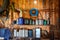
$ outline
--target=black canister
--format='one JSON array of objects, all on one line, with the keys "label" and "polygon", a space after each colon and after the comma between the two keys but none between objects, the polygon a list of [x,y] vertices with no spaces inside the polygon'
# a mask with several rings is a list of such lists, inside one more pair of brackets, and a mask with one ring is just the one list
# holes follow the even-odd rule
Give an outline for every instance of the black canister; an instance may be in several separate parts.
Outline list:
[{"label": "black canister", "polygon": [[33,30],[29,29],[28,32],[28,37],[33,37]]},{"label": "black canister", "polygon": [[13,24],[17,24],[17,20],[15,20],[14,19]]},{"label": "black canister", "polygon": [[29,19],[25,18],[24,20],[24,24],[27,25],[29,24]]}]

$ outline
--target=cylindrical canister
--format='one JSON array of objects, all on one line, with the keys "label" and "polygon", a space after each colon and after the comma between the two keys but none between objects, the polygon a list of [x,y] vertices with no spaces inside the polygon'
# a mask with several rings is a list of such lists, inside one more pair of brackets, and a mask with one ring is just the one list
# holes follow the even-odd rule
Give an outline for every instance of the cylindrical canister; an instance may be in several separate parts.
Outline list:
[{"label": "cylindrical canister", "polygon": [[18,36],[17,35],[17,31],[18,30],[14,29],[14,37]]},{"label": "cylindrical canister", "polygon": [[33,32],[33,38],[37,37],[36,36],[35,33],[36,35],[35,29],[34,27]]},{"label": "cylindrical canister", "polygon": [[33,20],[33,25],[35,25],[35,20]]},{"label": "cylindrical canister", "polygon": [[19,37],[19,32],[17,30],[17,37]]},{"label": "cylindrical canister", "polygon": [[48,19],[47,22],[48,26],[50,23],[50,19]]},{"label": "cylindrical canister", "polygon": [[36,33],[36,38],[41,38],[41,32],[40,28],[37,28],[35,29]]},{"label": "cylindrical canister", "polygon": [[39,21],[39,25],[43,25],[43,20],[41,18]]},{"label": "cylindrical canister", "polygon": [[25,29],[24,34],[25,37],[28,37],[28,30]]},{"label": "cylindrical canister", "polygon": [[33,20],[31,18],[29,21],[30,26],[31,25],[33,25]]},{"label": "cylindrical canister", "polygon": [[44,20],[43,23],[45,25],[47,25],[47,20]]},{"label": "cylindrical canister", "polygon": [[23,25],[24,24],[24,20],[21,16],[20,19],[19,17],[17,21],[19,25]]},{"label": "cylindrical canister", "polygon": [[33,37],[33,30],[29,29],[28,32],[28,37]]},{"label": "cylindrical canister", "polygon": [[19,32],[20,37],[24,37],[24,29],[20,29]]},{"label": "cylindrical canister", "polygon": [[36,21],[36,25],[39,25],[39,22],[37,18]]},{"label": "cylindrical canister", "polygon": [[39,20],[37,18],[35,24],[38,25],[39,25]]},{"label": "cylindrical canister", "polygon": [[27,25],[29,24],[29,19],[25,18],[24,20],[24,24]]},{"label": "cylindrical canister", "polygon": [[19,29],[19,37],[22,37],[23,33],[22,35],[22,31],[23,30]]}]

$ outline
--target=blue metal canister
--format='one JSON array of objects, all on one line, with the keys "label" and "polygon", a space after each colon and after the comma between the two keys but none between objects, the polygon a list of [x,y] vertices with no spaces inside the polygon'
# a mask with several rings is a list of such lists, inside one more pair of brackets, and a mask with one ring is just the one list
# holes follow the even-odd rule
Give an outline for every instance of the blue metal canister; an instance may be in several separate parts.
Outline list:
[{"label": "blue metal canister", "polygon": [[24,20],[22,17],[18,18],[17,23],[17,24],[22,25],[24,24]]},{"label": "blue metal canister", "polygon": [[6,29],[2,28],[0,30],[0,37],[4,37],[5,30]]},{"label": "blue metal canister", "polygon": [[28,32],[28,37],[33,37],[33,30],[29,29]]}]

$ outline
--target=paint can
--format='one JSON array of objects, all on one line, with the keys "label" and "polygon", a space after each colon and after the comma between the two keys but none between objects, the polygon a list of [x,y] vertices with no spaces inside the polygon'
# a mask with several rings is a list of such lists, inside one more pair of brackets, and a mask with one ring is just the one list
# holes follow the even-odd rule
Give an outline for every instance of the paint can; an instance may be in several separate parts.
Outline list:
[{"label": "paint can", "polygon": [[23,37],[24,39],[24,29],[20,29],[19,31],[19,35],[21,36],[18,37]]},{"label": "paint can", "polygon": [[43,20],[41,18],[39,21],[39,25],[43,25]]},{"label": "paint can", "polygon": [[24,20],[21,16],[19,19],[18,17],[17,24],[19,25],[23,25],[24,24]]},{"label": "paint can", "polygon": [[36,37],[37,38],[41,38],[41,29],[40,28],[36,28],[35,30],[36,34],[35,33]]},{"label": "paint can", "polygon": [[24,20],[24,24],[27,25],[29,24],[29,19],[25,18]]},{"label": "paint can", "polygon": [[34,24],[39,25],[39,21],[40,20],[36,19],[36,23]]},{"label": "paint can", "polygon": [[14,29],[14,37],[18,36],[17,35],[17,31],[18,30]]},{"label": "paint can", "polygon": [[25,29],[24,34],[25,38],[28,37],[28,30]]},{"label": "paint can", "polygon": [[50,19],[48,19],[47,22],[48,26],[50,23]]},{"label": "paint can", "polygon": [[33,25],[33,20],[31,19],[29,19],[29,25]]},{"label": "paint can", "polygon": [[47,25],[47,20],[44,20],[43,23],[45,25]]},{"label": "paint can", "polygon": [[33,31],[34,30],[30,29],[28,31],[28,37],[32,38],[33,36]]}]

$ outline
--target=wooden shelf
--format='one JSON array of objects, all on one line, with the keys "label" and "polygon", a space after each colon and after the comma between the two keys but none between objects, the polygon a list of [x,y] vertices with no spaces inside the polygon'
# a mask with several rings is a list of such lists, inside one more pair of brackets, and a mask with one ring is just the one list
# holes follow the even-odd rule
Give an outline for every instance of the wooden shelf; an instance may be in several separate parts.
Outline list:
[{"label": "wooden shelf", "polygon": [[49,33],[50,26],[48,25],[14,25],[13,27],[14,29],[18,29],[22,28],[29,29],[40,28],[43,30],[47,30]]}]

